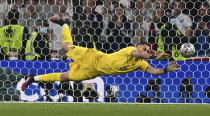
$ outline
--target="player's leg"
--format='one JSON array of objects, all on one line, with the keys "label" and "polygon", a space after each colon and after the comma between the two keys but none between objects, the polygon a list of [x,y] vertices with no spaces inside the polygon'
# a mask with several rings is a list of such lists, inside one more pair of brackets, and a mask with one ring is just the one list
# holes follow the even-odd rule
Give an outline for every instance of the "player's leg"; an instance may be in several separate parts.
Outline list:
[{"label": "player's leg", "polygon": [[57,81],[69,81],[69,73],[70,71],[62,73],[51,73],[42,75],[34,76],[34,81],[43,81],[48,82],[48,81],[52,82]]},{"label": "player's leg", "polygon": [[71,47],[73,44],[73,42],[70,30],[68,25],[66,24],[63,25],[62,39],[62,49],[66,52],[68,52],[70,46]]},{"label": "player's leg", "polygon": [[68,25],[66,24],[64,24],[63,27],[62,40],[63,38],[62,44],[62,48],[66,53],[67,56],[71,59],[80,64],[80,63],[84,63],[80,60],[77,59],[82,59],[86,57],[85,55],[87,55],[87,51],[89,51],[88,48],[80,47],[78,46],[74,46],[73,43],[71,33]]},{"label": "player's leg", "polygon": [[56,81],[70,81],[69,74],[70,71],[62,73],[51,73],[42,75],[34,76],[34,74],[31,74],[27,75],[25,83],[22,85],[21,89],[24,91],[28,86],[30,84],[37,81],[53,82]]}]

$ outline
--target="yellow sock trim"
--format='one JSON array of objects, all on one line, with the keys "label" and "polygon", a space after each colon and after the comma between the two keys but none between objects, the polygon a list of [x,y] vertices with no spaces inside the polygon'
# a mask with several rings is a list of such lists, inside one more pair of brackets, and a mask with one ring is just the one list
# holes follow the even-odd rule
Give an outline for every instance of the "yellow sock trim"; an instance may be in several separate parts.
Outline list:
[{"label": "yellow sock trim", "polygon": [[62,39],[63,40],[62,43],[69,43],[73,44],[71,33],[68,25],[66,24],[63,25]]},{"label": "yellow sock trim", "polygon": [[60,77],[61,73],[49,73],[51,74],[39,75],[39,81],[60,81],[61,80]]}]

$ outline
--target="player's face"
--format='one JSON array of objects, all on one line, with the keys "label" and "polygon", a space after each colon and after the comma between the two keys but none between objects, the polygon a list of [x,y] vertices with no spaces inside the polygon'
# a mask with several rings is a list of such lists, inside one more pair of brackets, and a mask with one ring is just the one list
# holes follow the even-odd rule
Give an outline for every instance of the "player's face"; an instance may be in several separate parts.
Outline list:
[{"label": "player's face", "polygon": [[122,16],[123,14],[123,9],[119,7],[119,8],[116,9],[116,13],[118,16]]},{"label": "player's face", "polygon": [[139,45],[137,46],[137,50],[140,52],[145,52],[149,53],[150,51],[150,46],[149,46],[145,44],[143,45]]},{"label": "player's face", "polygon": [[67,8],[67,3],[66,5],[64,0],[58,0],[57,2],[57,6],[60,12],[63,13],[65,12]]},{"label": "player's face", "polygon": [[200,9],[200,15],[203,16],[207,15],[208,13],[207,14],[208,7],[206,6],[201,6]]},{"label": "player's face", "polygon": [[183,5],[182,7],[183,4],[178,2],[175,2],[173,5],[173,9],[175,12],[174,11],[175,15],[179,15],[180,14],[182,9],[183,9]]},{"label": "player's face", "polygon": [[110,8],[111,6],[111,2],[107,0],[107,1],[104,2],[105,9],[106,8]]}]

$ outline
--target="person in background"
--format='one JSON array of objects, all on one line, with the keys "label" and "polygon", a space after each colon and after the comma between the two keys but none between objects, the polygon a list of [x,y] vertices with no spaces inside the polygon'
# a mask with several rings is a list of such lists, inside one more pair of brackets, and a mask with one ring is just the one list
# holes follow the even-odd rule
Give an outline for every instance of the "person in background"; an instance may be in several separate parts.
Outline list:
[{"label": "person in background", "polygon": [[[36,12],[34,12],[35,8],[35,4],[36,5],[38,0],[8,0],[7,5],[5,3],[5,6],[9,6],[8,7],[7,11],[4,11],[4,14],[8,14],[12,12],[14,15],[15,13],[15,18],[11,19],[13,20],[17,20],[17,24],[22,26],[26,26],[28,28],[26,29],[31,29],[30,27],[34,24],[33,21],[34,20],[29,20],[30,18],[34,19],[37,17],[35,17]],[[5,19],[2,24],[7,25],[8,21],[9,23],[8,17],[5,17]],[[5,7],[4,8],[5,10]]]},{"label": "person in background", "polygon": [[182,56],[180,52],[181,45],[182,45],[185,43],[189,43],[194,39],[192,35],[192,29],[191,31],[192,22],[191,18],[187,15],[182,13],[183,8],[184,8],[186,3],[180,0],[175,0],[172,4],[172,11],[165,14],[169,14],[168,17],[169,18],[168,22],[162,24],[162,25],[160,28],[160,32],[158,37],[158,41],[157,54],[164,53],[166,52],[167,53],[171,55],[170,60],[185,60],[185,57]]},{"label": "person in background", "polygon": [[185,3],[181,0],[175,0],[173,4],[173,7],[172,14],[174,17],[175,18],[171,18],[170,21],[172,23],[174,23],[184,36],[188,37],[189,40],[192,35],[192,29],[191,31],[192,22],[191,18],[187,15],[182,13],[182,11],[184,8],[186,3]]},{"label": "person in background", "polygon": [[14,50],[10,52],[9,56],[9,60],[18,60],[18,52]]},{"label": "person in background", "polygon": [[56,5],[56,1],[58,0],[41,0],[38,2],[40,3],[36,5],[36,11],[40,14],[38,14],[40,19],[47,19],[53,16],[58,13],[58,9]]},{"label": "person in background", "polygon": [[[148,15],[146,19],[146,17],[143,17],[144,19],[142,23],[141,28],[138,32],[137,37],[135,43],[137,43],[141,41],[148,41],[150,44],[149,39],[149,37],[155,35],[151,35],[149,31],[153,30],[157,31],[159,30],[157,26],[157,24],[160,22],[165,23],[168,21],[164,21],[160,19],[164,16],[165,12],[164,9],[167,9],[168,0],[157,0],[157,2],[154,7],[155,7],[156,10],[151,13],[153,14],[149,14],[153,16],[150,17],[150,19]],[[141,8],[141,12],[139,11],[141,13],[140,16],[143,12]],[[144,12],[146,12],[145,10]],[[165,16],[164,18],[166,18]],[[154,29],[151,29],[152,28]]]},{"label": "person in background", "polygon": [[114,10],[113,6],[115,2],[108,0],[104,0],[102,5],[97,5],[95,9],[96,12],[102,15],[103,19],[103,29],[100,40],[103,41],[107,41],[107,35],[106,37],[107,32],[106,31],[108,30],[106,30],[108,26],[108,22],[110,21],[112,16],[113,16],[114,12]]},{"label": "person in background", "polygon": [[[9,25],[7,24],[14,21],[17,22],[14,24],[18,24],[24,26],[25,26],[25,22],[24,24],[21,19],[23,19],[23,16],[25,11],[24,4],[24,0],[15,0],[17,1],[11,0],[10,3],[10,5],[7,12],[5,12],[7,15],[4,20],[3,24],[5,25]],[[10,14],[14,14],[14,18],[13,15]]]},{"label": "person in background", "polygon": [[61,57],[59,53],[57,53],[59,52],[55,50],[51,50],[51,60],[61,60]]},{"label": "person in background", "polygon": [[195,48],[197,52],[197,56],[210,56],[210,46],[209,48],[210,40],[210,32],[209,34],[210,26],[210,12],[209,8],[210,8],[208,3],[206,2],[200,5],[199,15],[195,18],[195,22],[194,20],[192,28],[194,32],[194,34],[197,38],[197,42],[195,44]]},{"label": "person in background", "polygon": [[12,6],[12,0],[0,0],[0,27],[1,27],[5,25],[5,23],[6,19],[5,21],[8,12],[9,12]]},{"label": "person in background", "polygon": [[55,51],[56,50],[62,58],[63,59],[65,59],[65,54],[63,50],[62,49],[62,41],[61,43],[62,37],[62,27],[64,23],[68,23],[66,24],[71,25],[72,18],[73,12],[71,8],[72,8],[71,3],[66,0],[57,0],[56,3],[56,7],[58,10],[58,12],[54,14],[54,15],[49,18],[50,22],[50,33],[52,36],[51,40],[50,41],[51,45],[50,45],[52,49],[53,50]]},{"label": "person in background", "polygon": [[115,14],[116,15],[112,16],[112,21],[111,19],[108,23],[107,33],[108,39],[108,44],[105,44],[104,47],[106,51],[106,53],[112,53],[117,51],[128,46],[131,46],[132,44],[132,37],[134,36],[134,32],[131,27],[131,23],[129,22],[124,14],[124,7],[123,5],[119,3],[114,6],[115,10]]},{"label": "person in background", "polygon": [[25,5],[23,17],[24,18],[20,17],[20,25],[23,25],[27,27],[29,31],[29,32],[33,32],[35,25],[36,22],[35,21],[39,19],[41,19],[39,15],[40,12],[38,12],[37,5],[39,4],[39,0],[25,0],[24,3]]},{"label": "person in background", "polygon": [[143,9],[144,5],[143,7],[143,0],[133,0],[130,5],[130,9],[132,9],[131,13],[133,14],[131,16],[130,14],[130,19],[128,20],[132,23],[132,27],[135,31],[135,35],[136,35],[138,31],[139,31],[141,26],[143,22],[143,18],[141,13]]},{"label": "person in background", "polygon": [[31,15],[35,12],[36,12],[36,5],[38,2],[38,0],[27,0],[25,1],[26,7],[25,18],[27,21],[30,17],[31,19]]},{"label": "person in background", "polygon": [[142,22],[140,29],[138,30],[137,37],[135,39],[134,43],[139,43],[137,42],[145,41],[151,44],[152,51],[153,50],[155,50],[154,53],[157,49],[157,41],[160,31],[161,26],[162,26],[168,22],[167,10],[169,5],[169,1],[167,0],[157,0],[155,6],[156,11],[154,13],[153,11],[153,16],[151,20],[148,20],[148,19]]},{"label": "person in background", "polygon": [[26,43],[29,36],[27,28],[23,26],[19,25],[17,25],[18,21],[18,17],[19,17],[18,13],[10,11],[9,11],[8,15],[6,19],[7,20],[5,26],[1,27],[0,30],[0,34],[1,38],[0,43],[0,60],[5,60],[9,59],[10,52],[12,51],[16,51],[18,54],[18,59],[23,60],[25,60],[25,53]]},{"label": "person in background", "polygon": [[50,37],[48,29],[49,25],[48,20],[37,20],[37,23],[35,29],[32,33],[30,38],[27,42],[26,49],[26,60],[50,60],[50,48],[49,43]]},{"label": "person in background", "polygon": [[[94,45],[96,45],[96,48],[100,50],[102,47],[101,42],[99,42],[103,27],[103,19],[102,15],[96,12],[95,9],[96,5],[96,1],[94,0],[84,0],[83,3],[84,9],[82,13],[78,14],[75,13],[73,17],[74,22],[75,26],[73,26],[72,30],[72,34],[74,38],[74,44],[77,45],[90,48],[94,48]],[[94,44],[92,40],[96,41],[95,42],[95,44]]]}]

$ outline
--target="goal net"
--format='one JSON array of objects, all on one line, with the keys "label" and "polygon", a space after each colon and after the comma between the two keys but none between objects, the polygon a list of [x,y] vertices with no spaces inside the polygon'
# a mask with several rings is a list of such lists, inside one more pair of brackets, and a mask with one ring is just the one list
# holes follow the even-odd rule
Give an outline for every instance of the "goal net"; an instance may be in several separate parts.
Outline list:
[{"label": "goal net", "polygon": [[[210,43],[209,33],[210,25],[210,9],[208,0],[203,0],[199,1],[193,0],[0,0],[0,97],[0,101],[24,101],[29,102],[33,101],[38,102],[114,102],[137,103],[210,103],[210,66],[209,62],[210,51],[209,47]],[[180,70],[157,76],[140,71],[131,72],[126,74],[110,76],[99,76],[94,79],[77,82],[39,82],[30,84],[28,88],[24,91],[21,90],[21,86],[25,81],[25,75],[30,73],[37,75],[58,72],[65,72],[69,70],[69,63],[74,61],[67,57],[62,49],[62,28],[63,24],[68,24],[71,29],[74,45],[90,48],[94,48],[105,53],[110,54],[129,46],[135,46],[141,42],[148,42],[151,46],[151,54],[156,55],[167,52],[172,56],[168,60],[162,61],[146,60],[150,65],[156,68],[166,68],[171,60],[176,60],[180,66]],[[194,45],[195,49],[194,57],[186,58],[181,55],[180,48],[183,43],[190,43]]]}]

